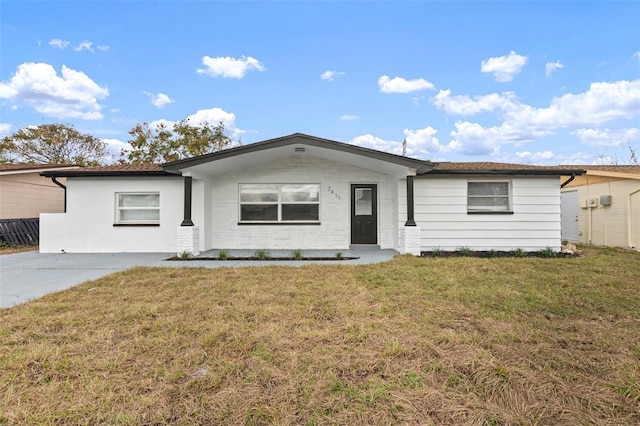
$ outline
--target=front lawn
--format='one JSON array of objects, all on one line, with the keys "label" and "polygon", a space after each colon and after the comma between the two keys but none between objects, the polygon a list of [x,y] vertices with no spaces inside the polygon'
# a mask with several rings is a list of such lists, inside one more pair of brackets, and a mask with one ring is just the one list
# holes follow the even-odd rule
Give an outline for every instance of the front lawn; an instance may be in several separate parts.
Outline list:
[{"label": "front lawn", "polygon": [[588,248],[584,257],[564,259],[516,258],[417,258],[402,255],[386,263],[368,266],[322,265],[208,269],[200,268],[135,268],[0,312],[0,424],[438,424],[506,425],[511,424],[640,424],[640,252]]}]

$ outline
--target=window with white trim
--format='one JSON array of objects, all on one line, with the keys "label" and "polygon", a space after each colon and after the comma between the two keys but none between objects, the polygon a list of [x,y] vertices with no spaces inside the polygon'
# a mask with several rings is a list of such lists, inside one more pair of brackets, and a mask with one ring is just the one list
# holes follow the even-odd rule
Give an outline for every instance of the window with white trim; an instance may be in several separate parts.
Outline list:
[{"label": "window with white trim", "polygon": [[241,223],[298,223],[319,222],[319,210],[320,184],[239,184],[239,217]]},{"label": "window with white trim", "polygon": [[152,225],[159,224],[160,215],[159,192],[123,192],[121,193],[116,193],[116,202],[115,223],[124,225],[128,224],[135,225],[144,225],[148,224]]},{"label": "window with white trim", "polygon": [[468,212],[486,213],[503,212],[511,212],[510,189],[510,182],[506,181],[468,181],[467,206]]}]

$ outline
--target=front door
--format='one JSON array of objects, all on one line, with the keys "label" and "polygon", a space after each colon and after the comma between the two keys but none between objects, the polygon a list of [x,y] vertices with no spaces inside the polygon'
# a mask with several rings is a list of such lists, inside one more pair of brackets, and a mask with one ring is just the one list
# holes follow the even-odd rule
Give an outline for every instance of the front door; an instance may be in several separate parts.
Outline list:
[{"label": "front door", "polygon": [[351,244],[377,244],[377,185],[373,184],[351,184]]}]

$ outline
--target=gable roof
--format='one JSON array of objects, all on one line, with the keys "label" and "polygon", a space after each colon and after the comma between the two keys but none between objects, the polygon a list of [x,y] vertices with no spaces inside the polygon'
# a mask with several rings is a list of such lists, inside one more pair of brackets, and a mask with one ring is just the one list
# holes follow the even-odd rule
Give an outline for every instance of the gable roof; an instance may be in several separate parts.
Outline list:
[{"label": "gable roof", "polygon": [[581,175],[585,173],[585,169],[577,166],[539,166],[508,163],[488,162],[438,162],[429,174],[517,174],[540,175]]},{"label": "gable roof", "polygon": [[415,168],[418,174],[426,172],[433,168],[433,162],[416,159],[366,148],[300,133],[295,133],[290,135],[223,150],[213,153],[181,160],[166,163],[162,166],[166,170],[177,171],[181,169],[187,168],[214,161],[250,153],[254,153],[274,148],[284,147],[292,145],[304,145],[333,150],[346,153],[358,155],[399,165]]}]

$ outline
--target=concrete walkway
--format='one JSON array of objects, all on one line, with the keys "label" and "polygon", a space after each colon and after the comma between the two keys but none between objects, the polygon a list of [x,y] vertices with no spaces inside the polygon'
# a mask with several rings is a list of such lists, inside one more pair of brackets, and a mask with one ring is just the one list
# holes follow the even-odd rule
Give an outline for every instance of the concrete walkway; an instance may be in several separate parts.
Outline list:
[{"label": "concrete walkway", "polygon": [[[109,274],[137,266],[166,267],[202,267],[209,268],[277,265],[300,266],[312,263],[329,264],[366,264],[383,262],[390,259],[398,253],[393,250],[358,249],[342,251],[342,256],[357,258],[349,260],[301,261],[286,260],[266,261],[234,260],[221,261],[209,260],[185,261],[166,261],[172,253],[147,253],[43,254],[36,252],[27,252],[4,255],[0,255],[0,308],[6,308],[38,298],[49,293],[64,290],[89,280],[94,280]],[[336,251],[303,251],[304,256],[313,257],[336,257]],[[247,257],[253,255],[253,251],[242,251],[232,250],[228,253],[234,257]],[[291,251],[275,251],[269,251],[272,257],[288,257]],[[202,257],[217,257],[218,251],[203,252]]]}]

